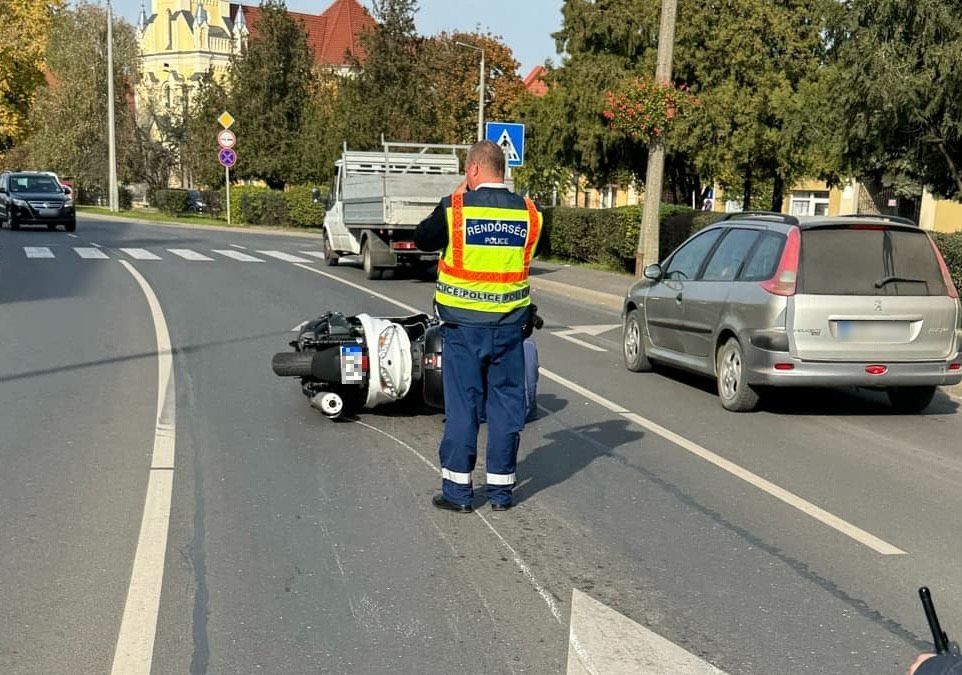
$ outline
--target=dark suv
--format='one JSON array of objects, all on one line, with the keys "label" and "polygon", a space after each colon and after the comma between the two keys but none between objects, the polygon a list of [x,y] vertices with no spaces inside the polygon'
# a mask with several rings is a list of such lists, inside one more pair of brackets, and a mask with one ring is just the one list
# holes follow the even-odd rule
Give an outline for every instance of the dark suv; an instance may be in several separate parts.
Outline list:
[{"label": "dark suv", "polygon": [[48,229],[53,230],[59,225],[63,225],[68,233],[76,230],[76,216],[73,201],[70,196],[70,189],[62,185],[54,174],[46,172],[6,172],[0,175],[0,225],[5,224],[13,230],[20,229],[20,225],[46,225]]}]

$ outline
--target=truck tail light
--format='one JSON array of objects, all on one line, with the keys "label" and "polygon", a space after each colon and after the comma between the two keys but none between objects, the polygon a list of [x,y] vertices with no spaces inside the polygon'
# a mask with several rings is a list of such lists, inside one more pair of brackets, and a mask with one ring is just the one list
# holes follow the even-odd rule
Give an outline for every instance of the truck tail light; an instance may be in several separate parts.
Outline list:
[{"label": "truck tail light", "polygon": [[391,245],[392,249],[398,251],[398,250],[405,251],[416,250],[417,247],[413,241],[394,241]]}]

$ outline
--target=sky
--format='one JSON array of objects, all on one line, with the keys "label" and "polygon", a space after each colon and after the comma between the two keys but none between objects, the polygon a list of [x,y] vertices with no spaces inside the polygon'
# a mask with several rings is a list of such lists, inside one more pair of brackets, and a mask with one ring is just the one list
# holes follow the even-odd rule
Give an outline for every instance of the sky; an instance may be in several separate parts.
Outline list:
[{"label": "sky", "polygon": [[[426,35],[455,30],[471,31],[478,29],[501,36],[512,49],[516,58],[521,64],[520,74],[524,76],[535,66],[543,64],[546,59],[552,59],[555,63],[559,62],[551,34],[560,28],[562,0],[431,0],[420,0],[416,21],[419,32]],[[331,0],[286,0],[290,10],[311,13],[320,13],[329,6]],[[136,24],[142,0],[114,0],[115,10],[132,23]],[[258,4],[258,0],[241,0],[245,4]],[[360,0],[366,7],[371,8],[371,0]],[[143,0],[149,13],[151,0]]]}]

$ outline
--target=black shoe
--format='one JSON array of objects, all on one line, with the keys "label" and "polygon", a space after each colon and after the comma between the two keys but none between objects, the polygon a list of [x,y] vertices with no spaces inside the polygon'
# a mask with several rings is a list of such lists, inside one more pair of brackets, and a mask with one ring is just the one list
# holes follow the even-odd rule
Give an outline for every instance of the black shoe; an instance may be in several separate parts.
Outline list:
[{"label": "black shoe", "polygon": [[511,509],[513,505],[511,502],[503,503],[496,503],[492,502],[491,507],[492,511],[500,512],[505,511]]},{"label": "black shoe", "polygon": [[463,513],[470,513],[474,510],[471,505],[461,505],[448,501],[442,494],[438,494],[432,497],[432,503],[437,509],[448,510]]}]

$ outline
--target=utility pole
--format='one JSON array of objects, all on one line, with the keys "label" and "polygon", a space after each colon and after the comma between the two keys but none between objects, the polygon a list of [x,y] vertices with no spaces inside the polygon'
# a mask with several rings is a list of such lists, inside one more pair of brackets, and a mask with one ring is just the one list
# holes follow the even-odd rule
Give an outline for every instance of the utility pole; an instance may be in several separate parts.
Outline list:
[{"label": "utility pole", "polygon": [[[664,135],[654,140],[649,150],[642,223],[636,253],[636,262],[635,271],[636,277],[641,278],[645,266],[659,262],[659,215],[664,176],[665,152]],[[662,8],[655,79],[660,84],[667,84],[671,80],[675,27],[678,0],[662,0]]]},{"label": "utility pole", "polygon": [[479,51],[481,55],[480,62],[480,72],[479,103],[477,137],[477,141],[484,141],[484,118],[485,96],[486,72],[486,57],[484,49],[473,45],[461,42],[455,42],[456,45]]},{"label": "utility pole", "polygon": [[115,125],[114,76],[113,65],[112,26],[112,8],[110,0],[107,0],[107,59],[108,137],[109,169],[109,209],[114,212],[119,211],[117,176]]}]

